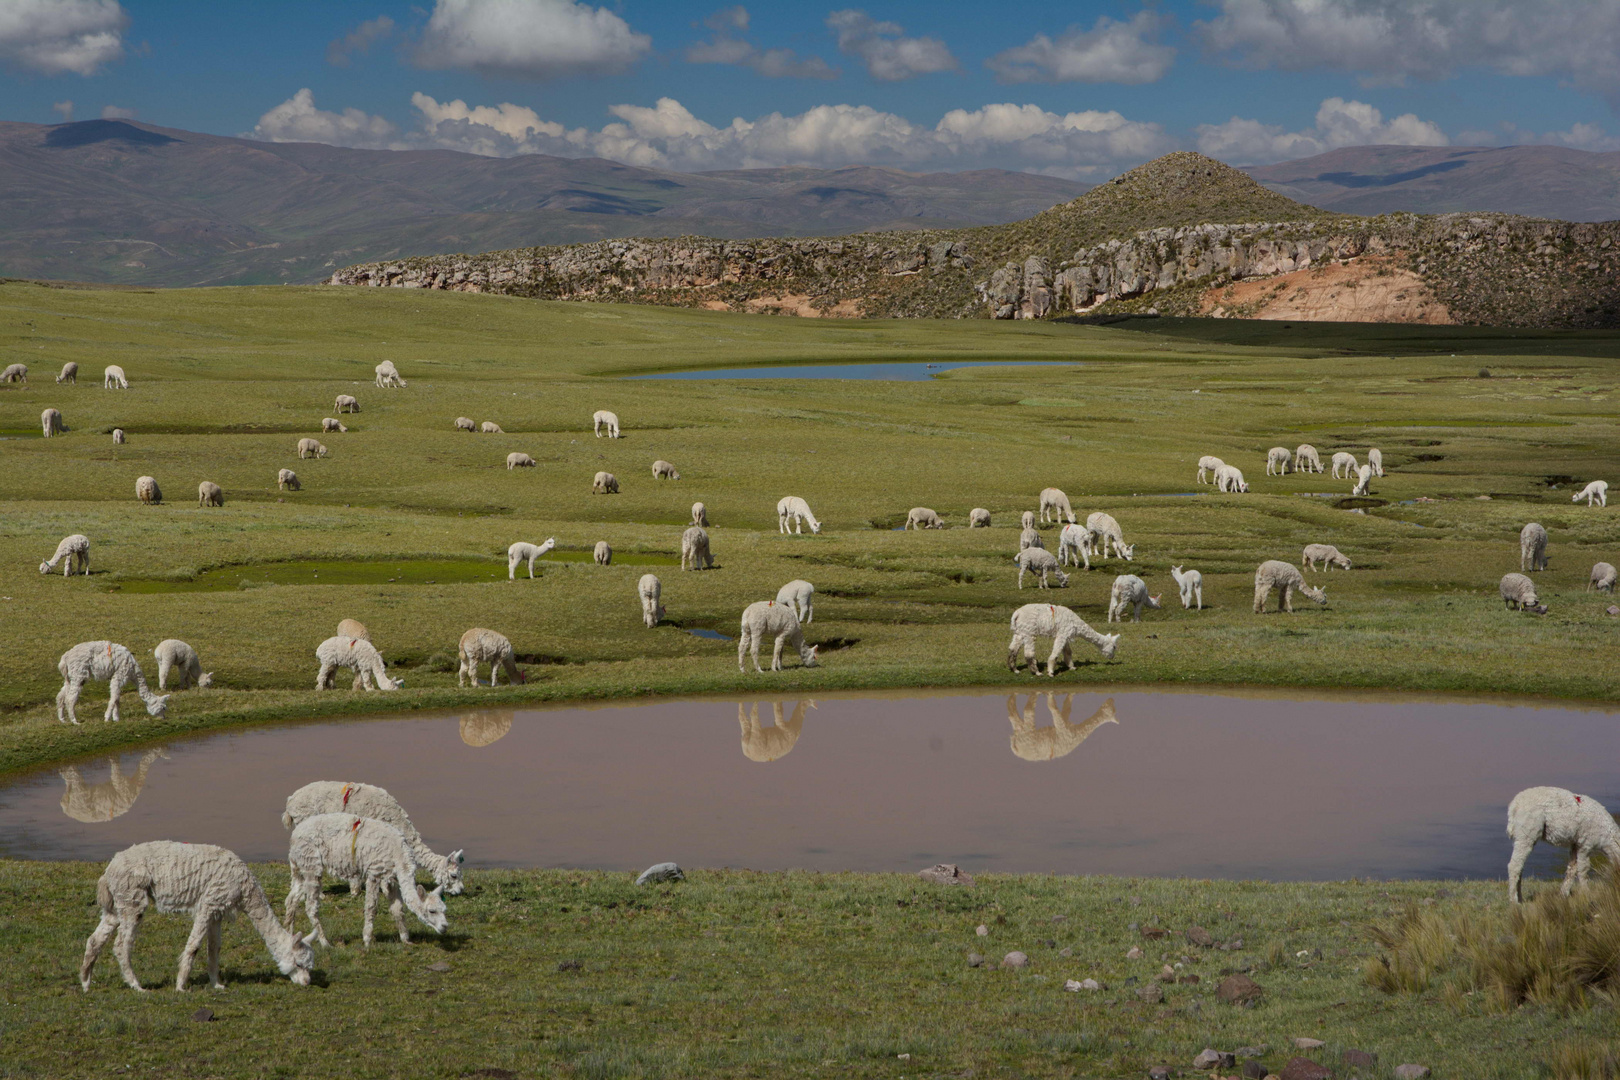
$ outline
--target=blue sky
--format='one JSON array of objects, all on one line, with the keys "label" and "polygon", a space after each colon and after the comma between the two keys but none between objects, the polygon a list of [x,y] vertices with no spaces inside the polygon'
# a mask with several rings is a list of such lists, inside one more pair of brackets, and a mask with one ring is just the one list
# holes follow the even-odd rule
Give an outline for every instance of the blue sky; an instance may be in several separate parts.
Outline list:
[{"label": "blue sky", "polygon": [[1240,165],[1300,157],[1345,145],[1554,143],[1596,150],[1620,149],[1620,0],[1206,0],[1016,5],[896,2],[748,5],[552,0],[421,0],[419,4],[141,0],[0,0],[0,119],[39,122],[130,115],[155,124],[222,134],[378,148],[448,148],[488,154],[548,153],[600,156],[660,168],[699,169],[783,165],[890,164],[919,170],[1003,167],[1095,181],[1171,149],[1194,147]]}]

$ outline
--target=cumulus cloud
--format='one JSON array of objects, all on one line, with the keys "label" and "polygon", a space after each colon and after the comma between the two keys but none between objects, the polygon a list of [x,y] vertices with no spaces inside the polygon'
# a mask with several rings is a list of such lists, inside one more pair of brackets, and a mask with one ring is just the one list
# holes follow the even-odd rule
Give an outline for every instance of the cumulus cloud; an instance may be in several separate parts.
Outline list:
[{"label": "cumulus cloud", "polygon": [[1141,84],[1159,80],[1173,64],[1176,50],[1155,40],[1163,20],[1151,11],[1141,11],[1126,23],[1102,15],[1089,32],[1073,26],[1055,40],[1038,33],[1028,44],[1000,52],[985,62],[995,72],[1003,83],[1070,82]]},{"label": "cumulus cloud", "polygon": [[107,64],[120,58],[123,52],[123,35],[131,20],[117,0],[5,0],[0,3],[0,64],[48,75],[71,73],[89,77]]},{"label": "cumulus cloud", "polygon": [[750,18],[746,9],[740,5],[718,11],[705,22],[714,33],[712,40],[689,46],[684,54],[687,62],[736,65],[750,68],[760,75],[773,78],[786,77],[828,79],[835,78],[838,72],[819,57],[799,57],[790,49],[761,49],[742,36],[747,30]]},{"label": "cumulus cloud", "polygon": [[865,12],[856,8],[831,12],[825,24],[836,33],[839,49],[846,54],[860,58],[873,78],[883,81],[901,81],[918,75],[958,69],[958,63],[944,43],[934,38],[910,38],[903,36],[903,27],[896,23],[875,21]]},{"label": "cumulus cloud", "polygon": [[103,107],[100,114],[101,119],[106,120],[133,119],[137,118],[137,110],[109,104]]},{"label": "cumulus cloud", "polygon": [[330,42],[327,49],[327,62],[335,66],[348,66],[354,53],[366,54],[373,44],[390,36],[395,28],[395,22],[388,16],[384,15],[361,23],[353,30],[343,37]]},{"label": "cumulus cloud", "polygon": [[292,97],[264,114],[249,136],[271,142],[313,142],[348,147],[378,149],[407,149],[411,144],[400,138],[397,127],[383,117],[370,115],[356,108],[346,108],[340,113],[317,109],[311,89],[303,88]]},{"label": "cumulus cloud", "polygon": [[651,49],[651,37],[633,30],[621,17],[607,10],[571,0],[437,0],[415,56],[421,67],[469,69],[489,76],[545,79],[575,75],[619,73],[630,68]]},{"label": "cumulus cloud", "polygon": [[1291,132],[1278,125],[1267,125],[1255,120],[1235,117],[1221,125],[1200,125],[1195,132],[1198,150],[1232,164],[1261,164],[1310,156],[1345,146],[1385,145],[1446,146],[1451,142],[1439,126],[1409,113],[1385,121],[1381,110],[1365,103],[1334,97],[1322,101],[1312,128]]},{"label": "cumulus cloud", "polygon": [[1574,123],[1569,129],[1562,131],[1539,132],[1523,128],[1513,122],[1505,122],[1495,129],[1467,130],[1457,133],[1456,145],[1486,146],[1553,145],[1594,152],[1611,152],[1620,150],[1620,138],[1610,134],[1598,125],[1581,122]]},{"label": "cumulus cloud", "polygon": [[74,109],[74,102],[71,100],[65,100],[54,103],[51,107],[62,119],[62,122],[67,123],[72,121]]},{"label": "cumulus cloud", "polygon": [[1398,82],[1406,78],[1442,78],[1468,66],[1482,66],[1512,76],[1554,76],[1620,105],[1620,0],[1248,0],[1219,0],[1220,14],[1194,28],[1208,50],[1244,66],[1288,70],[1327,68],[1360,73],[1367,82]]}]

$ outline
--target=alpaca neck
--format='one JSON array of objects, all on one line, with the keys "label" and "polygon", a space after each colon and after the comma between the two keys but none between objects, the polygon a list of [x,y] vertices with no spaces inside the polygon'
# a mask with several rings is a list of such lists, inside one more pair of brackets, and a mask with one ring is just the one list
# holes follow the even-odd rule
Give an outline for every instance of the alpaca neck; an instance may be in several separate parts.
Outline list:
[{"label": "alpaca neck", "polygon": [[159,695],[155,694],[150,690],[137,664],[134,673],[134,678],[138,694],[145,703],[151,705],[159,700]]},{"label": "alpaca neck", "polygon": [[255,927],[279,964],[286,958],[297,935],[286,928],[276,916],[257,878],[248,871],[249,883],[243,894],[242,909]]}]

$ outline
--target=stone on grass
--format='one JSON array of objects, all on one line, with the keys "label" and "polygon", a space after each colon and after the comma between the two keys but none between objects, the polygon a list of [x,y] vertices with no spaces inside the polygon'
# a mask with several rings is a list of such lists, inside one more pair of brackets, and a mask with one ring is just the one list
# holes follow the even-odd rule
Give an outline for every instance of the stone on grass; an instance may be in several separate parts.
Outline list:
[{"label": "stone on grass", "polygon": [[974,880],[972,876],[964,872],[956,864],[937,864],[929,868],[919,871],[917,876],[929,882],[944,885],[951,885],[974,886]]},{"label": "stone on grass", "polygon": [[684,881],[685,875],[681,868],[674,862],[665,862],[651,866],[642,872],[636,880],[636,885],[643,885],[655,883]]},{"label": "stone on grass", "polygon": [[1249,1059],[1243,1066],[1242,1074],[1245,1080],[1263,1080],[1269,1074],[1266,1068],[1258,1059]]},{"label": "stone on grass", "polygon": [[1133,946],[1126,954],[1126,959],[1142,959],[1144,954],[1139,947]]},{"label": "stone on grass", "polygon": [[1310,1059],[1302,1057],[1293,1057],[1284,1067],[1280,1075],[1281,1080],[1329,1080],[1333,1075],[1332,1070]]},{"label": "stone on grass", "polygon": [[989,929],[987,925],[981,924],[976,927],[975,933],[978,937],[987,937],[989,934]]},{"label": "stone on grass", "polygon": [[427,966],[427,970],[442,973],[447,972],[451,970],[451,966],[447,961],[441,960]]},{"label": "stone on grass", "polygon": [[1399,1080],[1425,1080],[1430,1074],[1430,1068],[1419,1064],[1406,1063],[1397,1066],[1394,1070],[1394,1076]]},{"label": "stone on grass", "polygon": [[1240,1058],[1257,1058],[1262,1057],[1269,1052],[1269,1045],[1263,1044],[1257,1046],[1249,1046],[1241,1047],[1234,1051],[1235,1055]]},{"label": "stone on grass", "polygon": [[970,952],[967,958],[968,966],[976,968],[982,966],[986,959],[980,954]]},{"label": "stone on grass", "polygon": [[215,1015],[212,1010],[206,1007],[200,1007],[191,1014],[191,1020],[199,1022],[211,1022],[215,1020]]},{"label": "stone on grass", "polygon": [[1235,1064],[1235,1057],[1232,1053],[1218,1051],[1211,1048],[1206,1048],[1195,1058],[1192,1067],[1200,1071],[1206,1071],[1218,1068],[1232,1068]]},{"label": "stone on grass", "polygon": [[1059,951],[1059,956],[1066,957],[1072,957],[1073,953],[1072,948],[1066,947]]},{"label": "stone on grass", "polygon": [[1065,981],[1064,990],[1070,992],[1078,992],[1082,990],[1091,991],[1102,990],[1102,986],[1096,979],[1088,978],[1080,981],[1071,979]]},{"label": "stone on grass", "polygon": [[1376,1067],[1378,1059],[1376,1053],[1352,1048],[1344,1050],[1342,1058],[1346,1066],[1353,1068],[1370,1069]]},{"label": "stone on grass", "polygon": [[1292,1040],[1295,1047],[1302,1050],[1312,1050],[1321,1048],[1326,1045],[1324,1041],[1317,1039],[1306,1037],[1297,1037]]},{"label": "stone on grass", "polygon": [[1025,953],[1015,950],[1006,954],[1001,962],[1000,967],[1004,969],[1020,969],[1028,967],[1029,959]]},{"label": "stone on grass", "polygon": [[1136,994],[1140,1001],[1150,1004],[1156,1004],[1164,1001],[1164,992],[1162,986],[1157,983],[1150,983],[1137,989]]},{"label": "stone on grass", "polygon": [[1169,1080],[1172,1075],[1171,1069],[1168,1066],[1160,1065],[1151,1067],[1148,1071],[1149,1080]]},{"label": "stone on grass", "polygon": [[1194,925],[1185,932],[1186,939],[1191,944],[1203,947],[1211,947],[1214,943],[1212,935],[1205,929],[1200,926]]},{"label": "stone on grass", "polygon": [[1222,980],[1216,990],[1217,998],[1224,1003],[1240,1006],[1249,1006],[1258,1001],[1263,995],[1262,987],[1246,975],[1234,974]]}]

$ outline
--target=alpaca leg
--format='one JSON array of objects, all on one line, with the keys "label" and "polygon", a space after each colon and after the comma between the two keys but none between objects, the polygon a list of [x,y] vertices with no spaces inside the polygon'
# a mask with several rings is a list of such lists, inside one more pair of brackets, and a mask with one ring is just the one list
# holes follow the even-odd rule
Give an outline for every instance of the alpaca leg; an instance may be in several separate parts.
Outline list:
[{"label": "alpaca leg", "polygon": [[410,942],[409,932],[403,916],[403,900],[398,882],[390,881],[388,888],[390,903],[390,913],[396,926],[401,942],[406,944]]},{"label": "alpaca leg", "polygon": [[1561,888],[1561,893],[1566,896],[1570,895],[1575,887],[1579,864],[1580,847],[1578,843],[1571,845],[1569,859]]},{"label": "alpaca leg", "polygon": [[[166,690],[166,682],[172,666],[172,660],[167,654],[159,658],[158,667],[158,680],[160,692]],[[183,685],[179,688],[184,689]]]},{"label": "alpaca leg", "polygon": [[1195,592],[1197,604],[1197,610],[1202,611],[1202,605],[1201,584],[1195,587]]},{"label": "alpaca leg", "polygon": [[378,883],[374,878],[366,880],[363,928],[363,945],[368,949],[372,943],[374,927],[374,911],[377,899]]},{"label": "alpaca leg", "polygon": [[498,678],[501,665],[499,658],[493,658],[490,663],[490,675],[489,686],[494,689],[498,684]]},{"label": "alpaca leg", "polygon": [[194,919],[193,927],[181,952],[176,980],[176,990],[183,992],[187,990],[192,966],[197,952],[208,936],[210,917],[200,910]]},{"label": "alpaca leg", "polygon": [[785,641],[788,635],[784,632],[775,638],[772,659],[772,672],[782,670],[781,658]]},{"label": "alpaca leg", "polygon": [[135,933],[138,927],[144,905],[144,896],[139,907],[120,911],[117,916],[118,922],[118,936],[114,946],[121,973],[126,985],[135,990],[145,992],[133,970],[131,962],[131,954]]},{"label": "alpaca leg", "polygon": [[1280,594],[1280,611],[1292,614],[1291,598],[1292,590],[1292,586],[1286,584],[1281,587]]},{"label": "alpaca leg", "polygon": [[115,672],[109,680],[109,691],[110,697],[108,706],[104,716],[104,721],[116,722],[122,719],[119,709],[119,699],[123,690],[125,680],[120,674]]},{"label": "alpaca leg", "polygon": [[82,990],[88,992],[91,973],[101,951],[119,928],[119,921],[115,915],[103,912],[98,925],[87,940],[79,974]]},{"label": "alpaca leg", "polygon": [[323,947],[331,947],[319,916],[321,885],[321,877],[318,875],[312,878],[304,879],[301,886],[304,899],[306,914],[316,935],[318,940]]},{"label": "alpaca leg", "polygon": [[1265,610],[1265,606],[1269,593],[1269,587],[1257,586],[1254,594],[1253,611],[1257,614],[1263,614]]},{"label": "alpaca leg", "polygon": [[70,680],[64,684],[57,696],[58,722],[63,722],[63,713],[65,708],[67,718],[75,725],[80,723],[76,716],[76,705],[82,691],[83,683]]},{"label": "alpaca leg", "polygon": [[222,940],[222,918],[216,916],[209,924],[207,941],[208,947],[208,967],[210,986],[214,989],[223,989],[224,985],[219,975],[219,959]]},{"label": "alpaca leg", "polygon": [[333,674],[336,666],[322,661],[317,677],[315,689],[320,690],[331,689],[333,684]]}]

